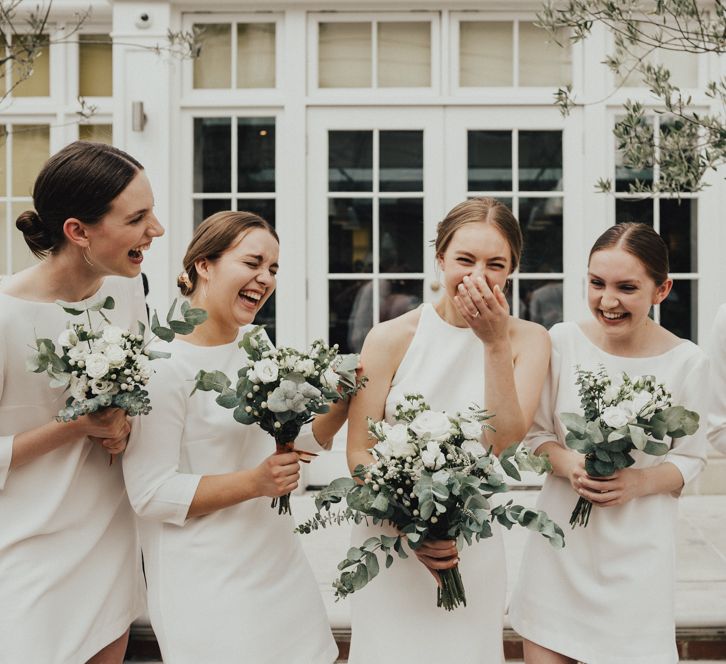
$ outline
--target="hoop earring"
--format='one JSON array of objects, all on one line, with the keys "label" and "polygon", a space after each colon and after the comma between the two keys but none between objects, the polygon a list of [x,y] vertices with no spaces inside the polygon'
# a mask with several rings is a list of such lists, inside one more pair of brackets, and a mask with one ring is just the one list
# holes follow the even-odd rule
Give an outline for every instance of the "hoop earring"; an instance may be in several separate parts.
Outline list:
[{"label": "hoop earring", "polygon": [[86,249],[85,247],[82,251],[82,254],[85,261],[89,266],[93,267],[94,263],[91,261],[87,255],[87,251],[90,256],[90,246]]}]

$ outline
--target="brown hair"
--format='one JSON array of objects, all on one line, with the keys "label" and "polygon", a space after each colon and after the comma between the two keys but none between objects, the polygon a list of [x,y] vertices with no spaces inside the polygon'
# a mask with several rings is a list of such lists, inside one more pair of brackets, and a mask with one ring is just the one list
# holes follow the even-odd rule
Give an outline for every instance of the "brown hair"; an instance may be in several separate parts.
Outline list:
[{"label": "brown hair", "polygon": [[520,261],[523,244],[523,238],[519,223],[509,208],[502,202],[490,197],[481,197],[467,200],[455,206],[438,225],[435,246],[436,256],[441,256],[447,249],[455,232],[461,227],[470,223],[488,223],[494,226],[505,238],[509,246],[512,258],[511,271],[516,270]]},{"label": "brown hair", "polygon": [[70,144],[51,157],[44,165],[35,181],[32,194],[35,209],[22,212],[16,220],[16,227],[23,233],[26,243],[34,255],[39,258],[58,251],[65,241],[63,227],[66,219],[75,218],[86,224],[95,224],[110,210],[113,200],[120,194],[143,167],[137,160],[121,150],[105,144],[82,141],[77,141]]},{"label": "brown hair", "polygon": [[658,287],[668,279],[669,265],[668,249],[662,237],[648,224],[636,222],[618,223],[607,229],[595,242],[589,254],[588,263],[595,252],[605,249],[617,247],[621,248],[638,259]]},{"label": "brown hair", "polygon": [[186,252],[183,261],[185,271],[178,277],[177,284],[184,296],[192,295],[197,288],[198,276],[195,262],[205,259],[211,261],[217,260],[229,249],[235,245],[241,234],[256,228],[265,230],[271,234],[279,244],[279,238],[274,228],[263,218],[251,212],[239,211],[222,211],[214,214],[205,219],[197,228]]}]

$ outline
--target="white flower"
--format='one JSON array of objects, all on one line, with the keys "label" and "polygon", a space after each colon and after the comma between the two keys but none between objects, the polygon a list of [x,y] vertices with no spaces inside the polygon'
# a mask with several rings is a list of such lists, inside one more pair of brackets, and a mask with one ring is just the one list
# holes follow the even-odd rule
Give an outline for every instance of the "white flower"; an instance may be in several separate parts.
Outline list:
[{"label": "white flower", "polygon": [[73,398],[80,401],[85,399],[88,386],[88,378],[84,375],[77,377],[71,377],[70,389],[70,393]]},{"label": "white flower", "polygon": [[57,341],[58,345],[63,348],[70,348],[76,345],[78,338],[74,330],[70,329],[64,329],[60,334]]},{"label": "white flower", "polygon": [[404,424],[396,424],[392,426],[384,423],[383,430],[386,441],[390,446],[392,456],[402,458],[415,454],[415,447],[410,443],[407,428]]},{"label": "white flower", "polygon": [[425,411],[417,416],[410,424],[410,428],[420,437],[427,435],[434,440],[442,440],[448,437],[451,431],[451,423],[448,417],[445,413],[436,411]]},{"label": "white flower", "polygon": [[122,340],[123,336],[123,331],[121,328],[111,325],[109,325],[102,329],[102,337],[105,342],[109,344],[120,344]]},{"label": "white flower", "polygon": [[465,452],[475,457],[479,457],[485,455],[485,450],[482,444],[477,440],[465,440],[461,445],[461,449]]},{"label": "white flower", "polygon": [[622,427],[629,423],[631,412],[629,409],[620,407],[623,404],[616,406],[609,406],[602,411],[601,420],[608,426],[616,429]]},{"label": "white flower", "polygon": [[88,347],[84,344],[79,344],[68,349],[67,354],[70,359],[76,362],[80,360],[85,358],[88,352]]},{"label": "white flower", "polygon": [[379,456],[388,459],[392,456],[393,451],[390,444],[386,441],[379,441],[373,448]]},{"label": "white flower", "polygon": [[100,378],[107,374],[110,367],[108,359],[101,353],[91,353],[85,360],[85,373],[92,378]]},{"label": "white flower", "polygon": [[262,383],[271,383],[278,379],[278,365],[272,359],[263,359],[254,363],[253,371]]},{"label": "white flower", "polygon": [[634,394],[633,401],[633,409],[636,414],[640,414],[645,411],[646,413],[648,408],[652,403],[652,395],[647,391],[643,390]]},{"label": "white flower", "polygon": [[617,399],[619,392],[619,388],[611,384],[605,390],[603,396],[603,400],[605,404],[609,405],[613,403]]},{"label": "white flower", "polygon": [[476,422],[467,420],[461,420],[460,425],[461,431],[465,438],[472,440],[478,440],[481,436],[482,430],[482,426],[480,422]]},{"label": "white flower", "polygon": [[94,395],[111,394],[115,394],[119,391],[119,387],[113,381],[98,379],[94,379],[89,382],[89,386]]},{"label": "white flower", "polygon": [[255,372],[254,368],[249,368],[246,374],[246,375],[249,380],[253,383],[259,383],[260,379],[259,378]]},{"label": "white flower", "polygon": [[124,364],[126,359],[126,351],[122,349],[119,345],[113,344],[109,344],[104,351],[104,354],[108,360],[110,367],[118,367]]},{"label": "white flower", "polygon": [[312,359],[307,358],[305,359],[301,359],[296,362],[294,368],[295,372],[300,373],[306,377],[310,376],[314,373],[315,369],[314,363]]},{"label": "white flower", "polygon": [[310,399],[317,398],[322,394],[318,389],[306,382],[299,384],[290,380],[282,380],[279,386],[270,393],[267,400],[267,409],[273,412],[286,412],[290,411],[300,413],[306,410]]},{"label": "white flower", "polygon": [[93,353],[103,353],[107,345],[103,339],[93,339],[91,342],[91,349]]},{"label": "white flower", "polygon": [[426,468],[432,470],[437,470],[445,464],[445,457],[441,451],[438,443],[434,441],[429,441],[425,449],[421,451],[421,460]]},{"label": "white flower", "polygon": [[283,364],[284,368],[285,368],[291,371],[294,370],[296,362],[299,361],[297,357],[293,355],[288,355],[284,360]]},{"label": "white flower", "polygon": [[331,390],[337,390],[339,383],[339,376],[332,368],[328,367],[325,371],[321,377],[322,383]]}]

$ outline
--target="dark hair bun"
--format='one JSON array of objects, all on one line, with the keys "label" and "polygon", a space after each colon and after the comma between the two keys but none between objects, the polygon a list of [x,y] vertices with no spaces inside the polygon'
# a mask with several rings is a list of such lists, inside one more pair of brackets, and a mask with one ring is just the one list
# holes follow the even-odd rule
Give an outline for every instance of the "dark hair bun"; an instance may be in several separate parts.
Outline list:
[{"label": "dark hair bun", "polygon": [[55,239],[49,236],[39,215],[34,210],[27,210],[19,215],[15,222],[17,229],[23,233],[26,243],[34,255],[39,258],[43,257],[53,249],[56,243]]}]

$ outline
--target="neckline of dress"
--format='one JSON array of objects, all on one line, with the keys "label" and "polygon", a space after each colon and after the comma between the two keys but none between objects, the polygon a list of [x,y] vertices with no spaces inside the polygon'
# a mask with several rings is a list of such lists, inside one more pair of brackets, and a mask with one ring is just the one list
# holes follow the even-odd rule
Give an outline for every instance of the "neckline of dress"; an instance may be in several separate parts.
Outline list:
[{"label": "neckline of dress", "polygon": [[441,317],[435,307],[432,303],[424,303],[424,310],[429,309],[430,311],[430,317],[439,323],[441,327],[451,330],[456,334],[471,333],[471,328],[467,327],[459,327],[450,323]]},{"label": "neckline of dress", "polygon": [[579,323],[573,322],[572,324],[589,345],[605,355],[622,360],[651,360],[661,358],[687,345],[688,340],[682,339],[681,342],[668,350],[656,355],[636,356],[626,356],[613,354],[601,348],[593,341],[592,341],[581,327]]},{"label": "neckline of dress", "polygon": [[0,296],[19,302],[26,304],[52,306],[72,307],[92,304],[99,299],[106,284],[105,278],[104,281],[95,293],[81,300],[75,301],[56,300],[52,301],[33,300],[24,298],[2,291],[0,291]]}]

